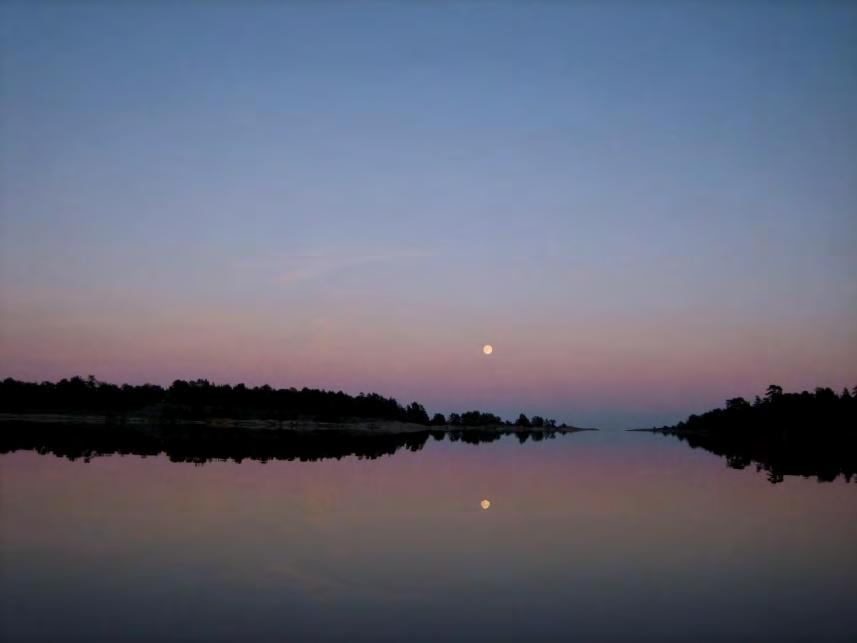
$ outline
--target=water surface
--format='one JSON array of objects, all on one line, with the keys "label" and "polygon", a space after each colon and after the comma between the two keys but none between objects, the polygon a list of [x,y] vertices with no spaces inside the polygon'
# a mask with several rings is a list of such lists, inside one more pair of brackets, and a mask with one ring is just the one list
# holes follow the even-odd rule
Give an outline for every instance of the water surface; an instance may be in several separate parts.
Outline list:
[{"label": "water surface", "polygon": [[417,453],[404,449],[376,459],[345,458],[311,461],[176,463],[163,456],[109,455],[85,463],[23,450],[0,456],[0,599],[3,639],[13,641],[295,641],[579,640],[584,641],[855,641],[857,627],[857,485],[790,477],[775,485],[753,469],[730,470],[721,458],[660,435],[617,432],[584,432],[521,445],[514,437],[479,445],[430,439]]}]

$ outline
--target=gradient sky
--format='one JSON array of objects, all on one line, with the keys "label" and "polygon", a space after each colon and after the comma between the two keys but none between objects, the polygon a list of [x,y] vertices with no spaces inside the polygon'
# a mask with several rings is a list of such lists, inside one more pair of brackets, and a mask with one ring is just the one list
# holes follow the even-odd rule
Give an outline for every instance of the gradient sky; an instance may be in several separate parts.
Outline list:
[{"label": "gradient sky", "polygon": [[[521,410],[584,425],[627,427],[675,421],[736,395],[751,397],[773,381],[789,389],[857,384],[857,4],[841,3],[592,3],[153,3],[7,4],[0,5],[0,375],[37,380],[92,373],[102,380],[168,383],[178,377],[371,391],[422,401],[434,412],[486,407],[509,416]],[[480,355],[485,341],[496,347],[490,359]]]}]

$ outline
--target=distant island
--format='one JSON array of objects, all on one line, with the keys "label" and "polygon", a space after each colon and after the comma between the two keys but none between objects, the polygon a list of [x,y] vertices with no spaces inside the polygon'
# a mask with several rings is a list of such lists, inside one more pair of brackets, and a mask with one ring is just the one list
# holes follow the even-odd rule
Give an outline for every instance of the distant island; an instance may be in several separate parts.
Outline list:
[{"label": "distant island", "polygon": [[211,460],[318,459],[351,455],[372,459],[401,449],[420,450],[429,438],[476,443],[493,441],[507,434],[515,434],[519,441],[550,439],[557,434],[588,430],[556,423],[553,419],[520,414],[515,422],[505,421],[495,414],[479,411],[429,415],[419,402],[402,405],[397,400],[372,393],[353,396],[343,392],[303,388],[275,389],[269,386],[217,385],[204,380],[176,380],[170,387],[103,383],[90,376],[38,383],[24,382],[9,378],[0,382],[0,451],[33,450],[75,459],[118,453],[145,455],[167,454],[173,460],[201,463]]},{"label": "distant island", "polygon": [[857,483],[857,387],[850,391],[846,388],[838,396],[831,388],[816,388],[814,392],[785,393],[779,385],[770,385],[763,397],[757,396],[752,403],[740,397],[727,400],[724,407],[698,415],[692,415],[685,421],[675,425],[641,430],[675,436],[694,448],[702,448],[726,458],[728,466],[740,470],[754,463],[758,470],[766,472],[771,483],[782,482],[786,475],[814,477],[821,481],[833,481],[841,474],[848,482],[853,478]]},{"label": "distant island", "polygon": [[275,389],[270,386],[248,387],[244,385],[215,384],[203,379],[188,381],[176,380],[167,388],[151,384],[136,385],[104,383],[91,376],[85,378],[78,376],[56,382],[33,383],[7,378],[0,383],[0,420],[15,418],[20,420],[112,424],[145,423],[229,425],[249,428],[317,426],[351,424],[393,432],[403,432],[419,427],[482,427],[537,429],[574,429],[549,418],[520,414],[515,422],[505,421],[495,414],[476,410],[445,415],[437,412],[430,418],[423,405],[415,401],[404,406],[395,399],[372,393],[353,396],[343,392],[304,388]]}]

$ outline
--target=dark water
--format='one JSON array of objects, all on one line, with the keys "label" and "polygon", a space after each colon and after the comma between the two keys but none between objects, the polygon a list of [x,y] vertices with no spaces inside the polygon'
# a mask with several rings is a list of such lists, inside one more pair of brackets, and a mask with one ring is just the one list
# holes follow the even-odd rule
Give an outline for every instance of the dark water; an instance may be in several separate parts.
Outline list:
[{"label": "dark water", "polygon": [[730,470],[721,458],[668,438],[648,434],[588,432],[521,444],[512,437],[481,445],[429,440],[419,452],[404,450],[372,460],[349,457],[311,461],[175,463],[166,458],[110,455],[87,463],[24,451],[0,456],[0,611],[4,641],[471,641],[856,641],[857,629],[857,485],[789,477],[776,486],[753,469]]}]

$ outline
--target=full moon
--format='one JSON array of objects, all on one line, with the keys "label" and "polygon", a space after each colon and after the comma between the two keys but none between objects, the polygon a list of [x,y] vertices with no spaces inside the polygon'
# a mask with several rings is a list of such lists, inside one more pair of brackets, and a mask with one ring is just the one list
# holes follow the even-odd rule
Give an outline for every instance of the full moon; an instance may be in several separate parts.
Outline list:
[{"label": "full moon", "polygon": [[490,509],[491,503],[488,499],[483,499],[480,504],[481,508],[484,510]]},{"label": "full moon", "polygon": [[493,350],[493,346],[491,344],[487,344],[483,346],[482,351],[485,355],[488,355],[492,354]]}]

